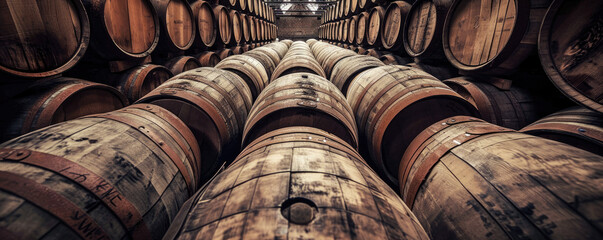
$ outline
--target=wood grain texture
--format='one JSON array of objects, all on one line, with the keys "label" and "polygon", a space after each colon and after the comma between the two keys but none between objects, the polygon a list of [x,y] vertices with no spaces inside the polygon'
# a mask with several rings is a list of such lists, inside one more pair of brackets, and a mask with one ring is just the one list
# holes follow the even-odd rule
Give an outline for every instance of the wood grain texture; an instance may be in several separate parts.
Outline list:
[{"label": "wood grain texture", "polygon": [[365,141],[372,160],[381,176],[393,184],[397,184],[399,162],[404,152],[410,143],[421,131],[435,122],[450,116],[461,115],[480,116],[473,105],[436,78],[418,69],[397,65],[390,65],[371,69],[358,75],[350,85],[346,96],[354,112],[361,136],[361,139]]},{"label": "wood grain texture", "polygon": [[[195,188],[195,182],[188,181],[195,175],[199,152],[191,132],[180,120],[167,111],[156,106],[146,104],[132,106],[114,112],[86,117],[57,124],[20,137],[0,145],[0,169],[1,176],[0,191],[2,218],[11,220],[0,223],[3,229],[27,239],[65,238],[74,239],[94,239],[102,237],[114,239],[160,239],[181,206]],[[51,202],[64,204],[56,205]]]},{"label": "wood grain texture", "polygon": [[297,41],[292,44],[288,51],[282,59],[277,67],[273,73],[271,80],[272,81],[276,80],[275,79],[288,74],[301,72],[312,73],[326,78],[326,75],[320,64],[317,61],[309,47],[305,42]]},{"label": "wood grain texture", "polygon": [[579,104],[603,114],[603,83],[601,66],[597,66],[603,58],[601,43],[603,36],[600,29],[603,24],[602,12],[603,4],[599,2],[581,1],[564,1],[556,0],[551,5],[543,21],[539,36],[539,55],[545,71],[557,88],[568,97]]},{"label": "wood grain texture", "polygon": [[348,88],[353,81],[355,77],[363,72],[377,67],[384,66],[384,64],[378,59],[374,57],[361,55],[357,55],[355,56],[347,57],[342,59],[335,64],[331,73],[330,79],[347,97]]},{"label": "wood grain texture", "polygon": [[204,51],[194,56],[200,61],[202,67],[213,67],[218,64],[221,60],[219,56],[213,51]]},{"label": "wood grain texture", "polygon": [[197,31],[196,32],[196,45],[202,47],[212,47],[216,41],[217,35],[217,28],[216,19],[212,8],[210,4],[206,1],[195,1],[197,2],[191,3],[191,7],[194,17],[196,20]]},{"label": "wood grain texture", "polygon": [[69,69],[79,62],[89,45],[90,31],[90,24],[84,7],[81,1],[77,0],[43,1],[28,0],[20,1],[10,1],[6,0],[0,2],[0,42],[0,71],[22,77],[46,77],[59,74]]},{"label": "wood grain texture", "polygon": [[411,56],[419,59],[422,61],[443,61],[446,59],[442,45],[442,33],[447,12],[452,4],[453,0],[421,0],[413,4],[408,14],[409,16],[403,30],[403,42],[406,52]]},{"label": "wood grain texture", "polygon": [[229,71],[237,75],[243,79],[250,89],[252,94],[252,99],[256,99],[269,82],[269,78],[265,68],[261,62],[252,57],[244,55],[234,55],[224,59],[216,65],[216,69],[217,68]]},{"label": "wood grain texture", "polygon": [[385,12],[385,9],[379,6],[373,8],[370,12],[368,21],[368,25],[366,28],[366,38],[368,46],[381,46],[382,43],[381,38],[381,29],[383,28]]},{"label": "wood grain texture", "polygon": [[369,22],[370,16],[367,12],[363,12],[358,15],[358,18],[355,42],[357,45],[361,45],[366,44],[366,36],[368,27],[370,24]]},{"label": "wood grain texture", "polygon": [[82,80],[73,78],[63,77],[59,78],[42,80],[38,81],[29,87],[25,91],[9,100],[2,103],[0,108],[4,113],[0,119],[3,127],[0,130],[1,142],[18,136],[47,126],[87,115],[112,111],[124,107],[128,105],[128,101],[125,96],[116,89],[107,85]]},{"label": "wood grain texture", "polygon": [[211,178],[224,162],[229,154],[234,154],[238,152],[242,129],[252,103],[251,93],[244,80],[234,74],[227,71],[215,68],[202,67],[194,70],[185,72],[175,76],[142,98],[139,102],[144,103],[149,103],[163,107],[182,119],[191,130],[196,138],[202,153],[202,162],[203,170],[199,175],[200,182],[204,182]]},{"label": "wood grain texture", "polygon": [[572,107],[550,115],[531,124],[520,130],[520,132],[553,140],[567,144],[599,155],[603,155],[603,117],[600,113],[581,107]]},{"label": "wood grain texture", "polygon": [[358,147],[358,139],[357,130],[352,112],[344,97],[331,82],[317,75],[306,73],[297,73],[284,76],[275,80],[260,94],[249,115],[243,135],[243,147],[265,133],[284,127],[295,126],[309,126],[319,128],[337,135],[354,147]]},{"label": "wood grain texture", "polygon": [[232,34],[232,40],[233,40],[232,44],[236,46],[240,44],[243,39],[243,34],[241,26],[241,17],[238,11],[234,10],[230,10],[229,12],[229,16],[231,24],[230,26]]},{"label": "wood grain texture", "polygon": [[245,149],[235,162],[215,179],[206,189],[190,201],[191,207],[178,213],[187,217],[181,224],[173,225],[165,239],[197,239],[201,238],[254,239],[368,239],[428,239],[413,215],[391,189],[369,168],[356,151],[344,141],[333,135],[318,129],[305,127],[291,127],[272,132],[255,141]]},{"label": "wood grain texture", "polygon": [[225,45],[229,44],[231,42],[232,32],[230,19],[228,11],[224,6],[220,5],[215,5],[213,8],[214,15],[216,19],[218,36],[220,40],[220,44]]},{"label": "wood grain texture", "polygon": [[414,141],[402,160],[409,165],[401,164],[400,175],[408,176],[401,180],[401,192],[404,200],[411,208],[432,238],[437,239],[442,237],[462,239],[471,238],[529,239],[572,238],[597,239],[602,235],[599,213],[602,209],[599,171],[603,170],[602,157],[561,143],[516,132],[474,119],[457,116],[432,125]]},{"label": "wood grain texture", "polygon": [[403,29],[408,15],[412,5],[404,1],[394,1],[389,4],[385,12],[383,20],[383,26],[381,29],[381,36],[382,46],[386,49],[393,51],[401,50],[403,47]]},{"label": "wood grain texture", "polygon": [[117,89],[125,95],[130,102],[135,102],[170,78],[174,75],[172,71],[164,66],[152,64],[145,64],[119,74],[121,75],[118,82]]},{"label": "wood grain texture", "polygon": [[170,60],[164,64],[166,68],[167,68],[175,75],[191,70],[198,68],[202,66],[198,59],[190,56],[179,56],[181,57],[177,57]]}]

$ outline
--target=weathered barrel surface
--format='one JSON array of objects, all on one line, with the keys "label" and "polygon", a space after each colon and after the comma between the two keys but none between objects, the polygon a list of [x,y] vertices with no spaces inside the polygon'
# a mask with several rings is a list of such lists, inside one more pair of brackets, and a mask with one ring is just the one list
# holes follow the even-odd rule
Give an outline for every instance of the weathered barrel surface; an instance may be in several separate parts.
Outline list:
[{"label": "weathered barrel surface", "polygon": [[163,107],[178,116],[190,128],[198,142],[202,155],[201,159],[203,170],[199,175],[200,182],[207,180],[215,173],[222,164],[224,158],[218,159],[222,152],[228,150],[227,155],[238,151],[242,129],[252,104],[251,92],[243,80],[236,75],[227,71],[215,68],[202,67],[178,75],[169,80],[142,98],[139,102],[152,104]]},{"label": "weathered barrel surface", "polygon": [[312,54],[309,49],[308,50],[298,54],[299,55],[293,55],[289,57],[285,57],[281,60],[279,64],[273,73],[272,77],[272,81],[276,80],[275,79],[288,74],[304,72],[307,73],[311,73],[326,77],[323,69]]},{"label": "weathered barrel surface", "polygon": [[229,12],[229,16],[231,25],[230,26],[232,34],[233,45],[237,45],[240,44],[243,39],[243,34],[241,26],[241,17],[239,12],[235,10],[230,10]]},{"label": "weathered barrel surface", "polygon": [[603,114],[581,107],[572,107],[550,115],[531,124],[520,130],[521,132],[561,142],[598,154],[603,156]]},{"label": "weathered barrel surface", "polygon": [[49,79],[39,81],[20,94],[9,100],[2,103],[1,107],[3,113],[0,117],[2,122],[0,130],[0,140],[5,140],[57,123],[87,115],[112,111],[127,106],[128,102],[125,96],[116,89],[107,85],[71,78],[61,78]]},{"label": "weathered barrel surface", "polygon": [[[278,60],[278,56],[277,53],[266,48],[261,47],[244,53],[243,55],[249,56],[255,59],[261,63],[265,70],[267,74],[268,79],[270,79],[274,70],[278,64],[279,61],[275,61],[274,56]],[[272,56],[269,55],[272,54]]]},{"label": "weathered barrel surface", "polygon": [[442,45],[442,32],[447,13],[453,1],[454,0],[418,0],[411,8],[403,30],[403,41],[404,47],[408,55],[421,59],[422,61],[433,60],[445,60],[445,57]]},{"label": "weathered barrel surface", "polygon": [[175,75],[180,74],[180,73],[194,69],[202,66],[198,59],[190,56],[181,56],[170,60],[164,65]]},{"label": "weathered barrel surface", "polygon": [[370,24],[369,22],[370,16],[367,12],[363,12],[358,15],[357,27],[355,41],[357,45],[362,45],[366,43],[366,34],[368,27]]},{"label": "weathered barrel surface", "polygon": [[268,84],[269,80],[268,75],[264,67],[261,62],[250,56],[246,55],[233,55],[223,60],[215,66],[217,68],[229,71],[237,75],[243,79],[248,86],[251,91],[253,99],[256,99],[257,97]]},{"label": "weathered barrel surface", "polygon": [[[4,16],[0,29],[0,71],[23,77],[46,77],[62,73],[77,64],[88,48],[90,35],[90,24],[84,6],[80,0],[60,0],[49,2],[42,2],[31,0],[25,1],[3,1],[0,5],[0,16]],[[63,26],[70,26],[71,31],[64,31]]]},{"label": "weathered barrel surface", "polygon": [[243,134],[243,146],[266,133],[283,127],[296,126],[307,126],[319,128],[337,135],[354,147],[358,147],[358,136],[352,110],[347,103],[344,96],[340,93],[334,85],[327,80],[317,75],[306,73],[296,73],[284,76],[275,80],[260,94],[249,115]]},{"label": "weathered barrel surface", "polygon": [[249,145],[231,166],[219,175],[196,197],[191,199],[178,215],[182,222],[173,225],[164,239],[221,239],[225,238],[244,239],[429,239],[414,216],[399,198],[368,166],[357,152],[344,141],[333,135],[319,129],[303,127],[291,127],[270,132]]},{"label": "weathered barrel surface", "polygon": [[404,1],[395,1],[390,3],[385,12],[383,20],[383,26],[381,30],[381,36],[382,44],[385,49],[398,50],[403,49],[403,30],[406,19],[409,12],[411,8],[411,4]]},{"label": "weathered barrel surface", "polygon": [[545,11],[551,0],[532,1],[528,0],[505,0],[500,2],[471,0],[453,1],[446,19],[443,31],[443,46],[448,60],[456,67],[462,70],[494,75],[503,74],[511,74],[532,52],[536,47],[538,31]]},{"label": "weathered barrel surface", "polygon": [[197,32],[196,30],[197,45],[203,47],[212,47],[216,40],[218,34],[216,20],[212,7],[209,2],[200,0],[195,2],[191,3],[191,8],[194,16],[196,20]]},{"label": "weathered barrel surface", "polygon": [[131,103],[136,101],[166,81],[174,75],[169,69],[160,65],[150,64],[144,64],[122,73],[117,84],[117,89],[125,95]]},{"label": "weathered barrel surface", "polygon": [[368,45],[373,46],[379,46],[382,44],[381,37],[381,30],[383,27],[384,21],[385,9],[379,6],[377,6],[370,11],[366,36]]},{"label": "weathered barrel surface", "polygon": [[545,71],[554,84],[568,97],[582,105],[603,114],[603,71],[599,64],[603,61],[602,33],[601,28],[603,20],[600,11],[603,6],[602,1],[571,1],[555,0],[549,9],[543,21],[539,37],[539,55]]},{"label": "weathered barrel surface", "polygon": [[602,181],[600,174],[603,170],[603,157],[562,143],[520,133],[469,117],[457,116],[442,120],[430,126],[415,139],[404,155],[400,169],[400,189],[404,200],[411,208],[432,238],[477,239],[485,238],[504,239],[600,239],[602,235],[599,212],[603,211],[603,193],[598,183]]},{"label": "weathered barrel surface", "polygon": [[550,103],[542,101],[526,90],[515,86],[508,90],[501,90],[491,84],[479,81],[479,78],[467,77],[460,77],[442,81],[474,105],[480,113],[482,119],[499,126],[518,130],[546,115],[546,109],[550,109]]},{"label": "weathered barrel surface", "polygon": [[213,51],[204,51],[206,52],[202,52],[194,56],[199,60],[199,61],[203,67],[213,67],[218,64],[221,60],[219,56]]},{"label": "weathered barrel surface", "polygon": [[337,62],[332,71],[330,80],[347,96],[348,88],[356,76],[361,73],[370,69],[385,65],[378,59],[370,56],[358,55],[345,58]]},{"label": "weathered barrel surface", "polygon": [[132,106],[113,112],[89,116],[57,124],[0,144],[0,193],[2,216],[11,220],[3,223],[3,237],[15,236],[25,239],[160,239],[181,206],[196,188],[195,176],[200,152],[190,130],[177,117],[160,107],[146,104]]},{"label": "weathered barrel surface", "polygon": [[[151,0],[157,12],[161,28],[160,33],[160,39],[157,51],[173,52],[174,51],[184,51],[189,49],[192,45],[195,39],[195,34],[196,28],[195,23],[196,21],[194,15],[190,6],[186,0]],[[133,30],[137,32],[138,30]]]},{"label": "weathered barrel surface", "polygon": [[387,179],[396,185],[399,162],[405,150],[413,139],[424,129],[434,123],[447,117],[459,115],[469,115],[480,116],[474,106],[439,80],[424,72],[413,68],[397,65],[390,65],[374,68],[359,74],[351,84],[348,90],[347,99],[355,114],[361,135],[361,139],[365,140],[369,151],[378,171]]}]

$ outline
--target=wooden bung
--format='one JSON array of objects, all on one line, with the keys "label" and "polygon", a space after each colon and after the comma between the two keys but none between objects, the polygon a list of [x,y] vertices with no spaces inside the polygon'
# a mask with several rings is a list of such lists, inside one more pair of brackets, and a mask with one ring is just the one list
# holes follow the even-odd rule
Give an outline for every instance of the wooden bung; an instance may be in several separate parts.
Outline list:
[{"label": "wooden bung", "polygon": [[224,161],[231,161],[230,157],[239,151],[241,133],[252,103],[251,92],[243,80],[233,73],[215,68],[202,67],[175,76],[142,98],[138,103],[148,103],[165,108],[181,119],[192,132],[201,150],[201,164],[202,168],[198,176],[199,182],[203,183],[212,177],[224,163]]},{"label": "wooden bung", "polygon": [[199,169],[200,150],[191,132],[179,118],[160,107],[148,104],[139,104],[108,113],[92,115],[57,124],[0,144],[0,198],[0,209],[9,220],[3,224],[3,238],[14,236],[24,239],[58,238],[63,239],[161,239],[180,207],[197,190],[196,174]]},{"label": "wooden bung", "polygon": [[386,180],[395,185],[398,183],[398,174],[399,162],[404,152],[411,142],[423,129],[440,120],[451,116],[462,115],[479,116],[478,111],[473,105],[436,78],[420,70],[400,65],[389,65],[371,69],[359,74],[351,83],[348,89],[347,98],[354,112],[361,136],[364,140],[376,169]]},{"label": "wooden bung", "polygon": [[351,146],[336,136],[320,129],[305,127],[291,127],[273,131],[259,138],[247,147],[230,167],[215,178],[205,189],[188,201],[180,212],[164,239],[222,239],[232,235],[242,239],[415,239],[425,240],[429,238],[412,213],[395,193],[371,169]]},{"label": "wooden bung", "polygon": [[602,181],[599,173],[603,168],[603,157],[565,144],[521,133],[494,125],[472,117],[454,116],[438,121],[419,134],[410,145],[403,157],[399,168],[400,192],[404,200],[413,211],[431,238],[477,239],[482,238],[507,239],[523,238],[528,239],[600,239],[603,235],[597,223],[602,204],[602,192],[598,185],[593,183]]}]

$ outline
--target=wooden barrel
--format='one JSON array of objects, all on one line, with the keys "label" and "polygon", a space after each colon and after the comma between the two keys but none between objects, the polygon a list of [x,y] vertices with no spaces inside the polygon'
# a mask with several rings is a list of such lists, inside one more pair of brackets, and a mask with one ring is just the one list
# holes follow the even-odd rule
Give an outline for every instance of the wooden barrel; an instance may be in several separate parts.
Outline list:
[{"label": "wooden barrel", "polygon": [[406,64],[407,66],[419,69],[430,74],[431,75],[441,80],[449,79],[452,78],[457,77],[459,76],[458,69],[455,68],[447,64],[439,63],[441,64],[428,64],[416,63],[413,62]]},{"label": "wooden barrel", "polygon": [[358,148],[358,136],[353,114],[343,95],[339,92],[335,86],[326,79],[314,74],[304,73],[294,73],[274,80],[260,95],[251,110],[243,134],[243,147],[266,133],[285,127],[296,126],[305,126],[318,128],[334,134],[355,148]]},{"label": "wooden barrel", "polygon": [[389,4],[382,19],[382,25],[380,34],[381,38],[382,46],[386,49],[393,51],[401,50],[403,47],[403,28],[408,14],[411,8],[411,4],[404,1],[394,1]]},{"label": "wooden barrel", "polygon": [[252,103],[251,92],[243,80],[236,75],[227,71],[215,68],[203,67],[177,75],[154,90],[138,101],[144,103],[150,103],[164,108],[175,114],[179,118],[190,128],[201,149],[201,162],[202,170],[199,175],[199,182],[202,183],[211,178],[227,159],[226,155],[236,154],[239,150],[241,133]]},{"label": "wooden barrel", "polygon": [[220,56],[219,56],[213,51],[204,51],[206,52],[202,52],[196,55],[195,56],[200,63],[202,67],[213,67],[219,63],[221,61]]},{"label": "wooden barrel", "polygon": [[355,51],[357,54],[364,55],[367,50],[364,48],[359,46]]},{"label": "wooden barrel", "polygon": [[476,108],[458,94],[434,77],[420,70],[400,65],[389,65],[371,69],[358,75],[350,85],[347,94],[347,98],[355,114],[361,136],[365,141],[377,171],[387,180],[394,184],[398,184],[398,174],[399,160],[410,143],[421,131],[436,122],[448,117],[459,115],[480,116]]},{"label": "wooden barrel", "polygon": [[228,10],[227,8],[221,5],[215,5],[213,8],[214,15],[216,19],[217,25],[217,30],[220,41],[219,41],[221,45],[226,45],[230,43],[231,41],[232,36],[232,32],[231,23]]},{"label": "wooden barrel", "polygon": [[[245,52],[244,55],[251,57],[255,59],[261,63],[267,75],[267,79],[271,79],[272,74],[279,62],[274,60],[274,56],[278,57],[278,56],[275,52],[270,50],[266,48],[261,47],[248,52]],[[271,58],[270,54],[274,54]]]},{"label": "wooden barrel", "polygon": [[603,77],[603,71],[598,64],[602,62],[601,31],[602,20],[600,10],[603,6],[602,1],[569,1],[555,0],[550,7],[543,21],[539,36],[539,55],[545,71],[557,88],[568,97],[578,103],[593,110],[603,113]]},{"label": "wooden barrel", "polygon": [[411,7],[403,32],[403,39],[404,47],[409,56],[417,58],[423,61],[441,61],[446,59],[442,45],[442,32],[446,15],[453,1],[454,0],[419,0]]},{"label": "wooden barrel", "polygon": [[206,189],[188,201],[179,213],[177,219],[163,239],[189,239],[193,238],[222,239],[234,233],[242,239],[428,239],[427,235],[412,213],[395,193],[371,169],[351,146],[336,136],[316,128],[300,127],[291,127],[270,132],[249,145],[231,166],[208,185]]},{"label": "wooden barrel", "polygon": [[233,55],[238,55],[243,53],[243,47],[241,46],[233,46],[235,47],[231,47],[232,52],[233,50]]},{"label": "wooden barrel", "polygon": [[249,26],[249,22],[246,14],[240,14],[240,23],[242,35],[242,43],[247,43],[251,41],[250,30]]},{"label": "wooden barrel", "polygon": [[181,73],[187,71],[198,68],[202,66],[198,59],[190,56],[181,56],[172,59],[166,63],[165,62],[165,67],[169,69],[172,73],[176,75]]},{"label": "wooden barrel", "polygon": [[196,24],[197,28],[196,34],[197,36],[196,45],[202,47],[212,47],[214,44],[218,35],[217,30],[216,18],[215,18],[213,10],[210,4],[206,1],[197,1],[193,3],[192,2],[191,7],[192,11],[196,20]]},{"label": "wooden barrel", "polygon": [[[282,58],[280,54],[289,50],[286,44],[280,43],[273,43],[260,48],[254,49],[260,51],[267,55],[272,59],[276,67],[280,62]],[[283,56],[284,58],[284,53]]]},{"label": "wooden barrel", "polygon": [[[151,2],[155,8],[159,18],[160,27],[161,27],[158,46],[155,52],[167,53],[171,52],[188,50],[192,45],[195,39],[195,21],[194,15],[190,6],[186,0],[151,0]],[[136,31],[141,31],[137,29]]]},{"label": "wooden barrel", "polygon": [[243,38],[243,34],[241,24],[241,16],[238,11],[234,10],[230,10],[229,12],[229,16],[231,24],[231,31],[232,33],[231,44],[235,46],[240,44],[244,39]]},{"label": "wooden barrel", "polygon": [[247,0],[237,0],[237,7],[236,5],[237,9],[238,9],[244,12],[245,11],[247,10]]},{"label": "wooden barrel", "polygon": [[260,19],[256,18],[254,18],[254,22],[256,33],[256,42],[259,42],[263,40],[262,38],[263,38],[261,30],[262,30],[261,21]]},{"label": "wooden barrel", "polygon": [[[380,60],[386,65],[404,65],[409,63],[413,61],[412,60],[408,58],[404,58],[394,54],[384,54],[379,57],[379,61]],[[441,78],[435,77],[439,79]]]},{"label": "wooden barrel", "polygon": [[268,85],[269,79],[266,70],[261,62],[252,57],[244,55],[233,55],[223,60],[215,66],[217,68],[229,71],[237,75],[244,80],[245,83],[247,84],[251,91],[252,99],[256,99],[260,92]]},{"label": "wooden barrel", "polygon": [[520,130],[521,132],[557,141],[603,156],[603,115],[599,113],[583,107],[572,107],[555,113],[535,122]]},{"label": "wooden barrel", "polygon": [[341,90],[344,95],[347,95],[349,86],[357,75],[363,72],[376,67],[385,66],[380,60],[374,57],[361,55],[352,56],[343,58],[335,64],[332,71],[330,80]]},{"label": "wooden barrel", "polygon": [[319,56],[323,59],[321,66],[322,66],[327,76],[332,76],[332,72],[337,63],[343,59],[349,57],[356,56],[358,55],[354,52],[350,50],[338,48],[338,50],[333,50],[327,49],[326,51],[322,51],[326,54],[323,55],[322,52]]},{"label": "wooden barrel", "polygon": [[[355,41],[357,45],[362,45],[366,44],[366,38],[368,26],[370,25],[369,21],[370,17],[369,13],[365,12],[363,12],[358,15],[358,17],[356,33]],[[358,0],[361,1],[363,0]]]},{"label": "wooden barrel", "polygon": [[0,133],[0,140],[7,140],[32,131],[54,124],[87,115],[112,111],[127,106],[128,102],[125,96],[116,89],[107,85],[71,78],[62,77],[60,78],[40,80],[35,83],[26,90],[7,101],[3,101],[0,107],[3,113],[0,117],[1,124]]},{"label": "wooden barrel", "polygon": [[508,90],[501,90],[491,84],[484,82],[480,82],[480,78],[468,77],[459,77],[442,81],[447,85],[473,104],[479,111],[482,119],[496,125],[517,130],[522,128],[544,116],[547,114],[546,109],[550,109],[548,102],[541,101],[526,90],[518,87],[513,86]]},{"label": "wooden barrel", "polygon": [[251,0],[246,0],[246,2],[247,14],[248,12],[250,16],[251,15],[255,14],[254,4],[252,3],[255,1]]},{"label": "wooden barrel", "polygon": [[[21,77],[46,77],[59,74],[69,69],[79,62],[86,51],[88,47],[90,36],[90,23],[84,6],[80,0],[60,0],[54,1],[49,5],[32,0],[27,1],[4,1],[0,10],[0,16],[4,16],[0,30],[0,71]],[[63,26],[72,26],[71,31],[64,31]]]},{"label": "wooden barrel", "polygon": [[368,48],[364,54],[365,55],[373,57],[378,59],[382,54],[381,53],[381,52],[373,48],[370,48],[369,50]]},{"label": "wooden barrel", "polygon": [[295,55],[291,57],[286,57],[283,59],[281,61],[274,71],[272,75],[271,82],[280,77],[288,74],[297,73],[311,73],[316,74],[322,77],[327,77],[324,71],[320,65],[316,60],[312,54],[309,50],[305,55]]},{"label": "wooden barrel", "polygon": [[349,13],[350,15],[358,13],[358,11],[361,9],[358,6],[358,0],[349,0]]},{"label": "wooden barrel", "polygon": [[341,20],[343,21],[342,30],[342,34],[341,39],[340,41],[345,43],[346,41],[347,43],[347,38],[349,34],[349,19]]},{"label": "wooden barrel", "polygon": [[367,40],[367,44],[374,47],[381,46],[382,43],[381,38],[381,29],[383,28],[385,11],[382,7],[378,6],[370,11],[368,24],[366,36]]},{"label": "wooden barrel", "polygon": [[195,176],[199,150],[190,130],[174,115],[159,107],[147,104],[132,106],[110,113],[88,116],[51,126],[4,143],[0,145],[0,190],[1,210],[9,220],[3,224],[3,238],[15,236],[25,239],[61,238],[66,239],[160,239],[185,200],[194,192],[196,187]]},{"label": "wooden barrel", "polygon": [[430,126],[414,140],[402,159],[400,167],[400,190],[404,200],[411,208],[431,238],[477,239],[482,238],[505,239],[521,238],[530,239],[600,239],[603,235],[597,222],[600,217],[594,212],[601,212],[603,195],[600,187],[592,183],[601,181],[600,173],[603,168],[603,157],[557,142],[516,132],[469,117],[458,116],[442,120]]},{"label": "wooden barrel", "polygon": [[476,0],[461,0],[453,2],[446,19],[443,31],[443,45],[447,59],[456,67],[464,71],[496,75],[501,74],[511,74],[532,52],[536,46],[538,32],[542,18],[551,0],[534,1],[526,0],[511,0],[500,4],[490,1],[481,2]]},{"label": "wooden barrel", "polygon": [[215,53],[219,56],[221,60],[223,60],[228,57],[233,55],[233,53],[231,49],[226,48],[221,50],[220,50]]},{"label": "wooden barrel", "polygon": [[119,80],[117,84],[117,89],[127,97],[130,102],[134,102],[136,101],[175,75],[169,69],[161,65],[149,64],[145,64],[124,72],[120,74]]},{"label": "wooden barrel", "polygon": [[259,15],[261,11],[261,9],[260,0],[254,0],[253,4],[254,6],[254,12],[255,16],[259,16]]},{"label": "wooden barrel", "polygon": [[237,7],[238,1],[239,0],[219,0],[215,1],[223,5],[229,9],[233,9]]},{"label": "wooden barrel", "polygon": [[[348,23],[348,33],[347,42],[351,44],[354,44],[355,42],[356,32],[357,28],[356,30],[357,17],[356,16],[352,16],[354,17],[349,18]],[[353,0],[349,0],[351,1]]]},{"label": "wooden barrel", "polygon": [[366,10],[371,9],[369,8],[373,6],[373,5],[372,1],[368,0],[358,0],[358,5],[360,9],[364,9]]},{"label": "wooden barrel", "polygon": [[[154,51],[157,46],[160,36],[160,25],[157,13],[155,9],[149,0],[122,1],[110,0],[83,0],[87,12],[90,20],[91,34],[91,39],[90,44],[95,53],[107,60],[120,60],[146,57]],[[133,31],[130,29],[136,29],[140,31]],[[53,12],[53,18],[57,14]]]},{"label": "wooden barrel", "polygon": [[255,21],[253,16],[249,15],[247,16],[248,24],[248,25],[250,37],[251,42],[253,42],[257,41],[257,26],[255,25]]}]

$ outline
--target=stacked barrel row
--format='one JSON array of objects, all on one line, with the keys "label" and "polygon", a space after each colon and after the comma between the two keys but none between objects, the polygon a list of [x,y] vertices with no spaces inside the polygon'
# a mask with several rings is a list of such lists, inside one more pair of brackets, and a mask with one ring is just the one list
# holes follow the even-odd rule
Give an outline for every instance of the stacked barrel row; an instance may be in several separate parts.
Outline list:
[{"label": "stacked barrel row", "polygon": [[359,53],[382,57],[402,65],[412,61],[430,68],[445,68],[452,72],[473,78],[485,76],[509,80],[515,84],[539,89],[545,94],[570,100],[597,112],[603,112],[603,73],[598,64],[602,61],[601,47],[599,10],[602,6],[600,1],[593,5],[590,1],[548,0],[543,1],[527,0],[493,1],[454,0],[380,1],[342,0],[323,14],[323,23],[319,29],[319,38],[342,47],[349,48]]},{"label": "stacked barrel row", "polygon": [[[353,51],[315,40],[307,40],[324,71],[330,74],[330,79],[344,94],[354,113],[359,133],[359,147],[365,159],[403,198],[431,238],[481,239],[486,238],[601,238],[602,228],[595,223],[599,216],[585,211],[602,211],[603,203],[599,200],[603,192],[594,182],[601,181],[598,173],[603,168],[601,150],[603,146],[603,116],[599,113],[582,107],[573,107],[537,120],[541,116],[536,110],[545,106],[532,101],[532,96],[519,89],[501,90],[488,83],[467,81],[466,77],[442,81],[418,68],[394,64],[386,65],[376,58],[357,54]],[[577,198],[589,203],[582,206],[574,205]]]},{"label": "stacked barrel row", "polygon": [[[261,91],[269,81],[266,69],[274,69],[288,50],[290,42],[285,41],[256,48],[241,55],[230,56],[215,67],[201,67],[181,73],[162,83],[132,105],[124,107],[128,102],[114,88],[107,89],[78,81],[72,84],[67,82],[52,95],[35,101],[40,104],[40,111],[21,110],[28,120],[24,122],[12,121],[16,124],[39,123],[26,130],[32,132],[16,137],[6,134],[9,125],[3,125],[2,139],[13,138],[0,145],[0,207],[4,221],[0,225],[2,236],[8,239],[161,239],[186,200],[239,154],[243,128],[256,96],[252,94],[251,88]],[[90,98],[96,99],[99,105],[89,105]],[[15,109],[22,107],[16,103]]]}]

